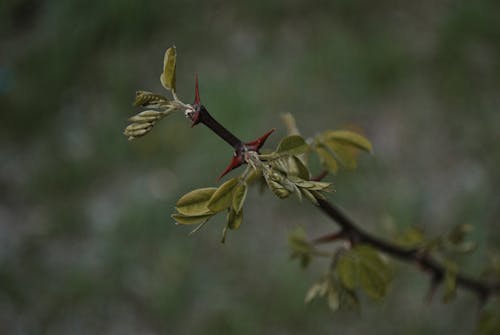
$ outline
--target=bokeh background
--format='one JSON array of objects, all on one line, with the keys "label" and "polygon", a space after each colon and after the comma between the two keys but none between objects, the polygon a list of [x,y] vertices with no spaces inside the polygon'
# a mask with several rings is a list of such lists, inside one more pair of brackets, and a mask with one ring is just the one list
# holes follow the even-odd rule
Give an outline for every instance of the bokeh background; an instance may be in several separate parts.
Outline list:
[{"label": "bokeh background", "polygon": [[374,142],[375,155],[362,157],[359,169],[332,177],[337,191],[333,198],[368,230],[384,236],[415,223],[432,235],[443,233],[459,222],[474,224],[478,251],[462,261],[464,271],[477,276],[492,251],[499,246],[500,187],[500,1],[425,0],[416,2],[343,0],[339,1],[165,1],[113,0],[93,1],[3,0],[0,7],[0,334],[307,334],[469,334],[474,331],[478,304],[471,294],[461,291],[454,302],[443,306],[439,294],[431,304],[424,301],[429,280],[411,266],[395,263],[396,275],[387,299],[374,303],[364,299],[361,313],[331,313],[324,302],[303,305],[305,290],[323,273],[328,262],[316,261],[305,271],[289,259],[285,234],[300,225],[313,237],[334,230],[336,226],[311,206],[252,191],[246,205],[246,219],[239,231],[230,234],[225,246],[218,243],[225,218],[217,218],[196,235],[187,237],[190,227],[176,227],[169,216],[178,197],[194,188],[216,185],[215,179],[228,162],[232,150],[202,126],[192,129],[180,114],[162,121],[149,136],[129,143],[122,133],[127,118],[137,111],[131,104],[136,89],[163,92],[159,80],[164,50],[175,43],[178,49],[177,85],[181,99],[192,102],[195,71],[200,74],[201,96],[212,115],[242,138],[249,140],[276,126],[278,130],[268,143],[273,146],[284,133],[280,113],[293,112],[305,137],[321,130],[356,126]]}]

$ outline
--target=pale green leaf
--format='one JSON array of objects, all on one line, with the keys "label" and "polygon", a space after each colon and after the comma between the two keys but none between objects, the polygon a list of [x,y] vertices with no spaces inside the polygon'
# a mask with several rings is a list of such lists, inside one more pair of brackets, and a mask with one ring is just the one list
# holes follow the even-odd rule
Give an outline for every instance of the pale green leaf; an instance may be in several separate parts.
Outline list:
[{"label": "pale green leaf", "polygon": [[345,168],[353,170],[357,167],[357,158],[359,151],[354,147],[346,145],[342,142],[339,142],[330,140],[323,143],[327,146],[327,149],[338,162]]},{"label": "pale green leaf", "polygon": [[330,173],[335,174],[337,173],[339,169],[338,164],[334,157],[329,153],[327,149],[320,147],[316,147],[315,150],[319,157],[322,164]]},{"label": "pale green leaf", "polygon": [[203,215],[195,216],[188,216],[180,214],[172,214],[171,216],[177,223],[182,224],[198,224],[206,222],[209,219],[214,215],[212,214]]},{"label": "pale green leaf", "polygon": [[337,261],[335,269],[337,275],[341,281],[344,286],[352,290],[357,286],[358,274],[358,265],[355,258],[352,256],[353,252],[348,252],[341,254]]},{"label": "pale green leaf", "polygon": [[169,106],[171,100],[161,95],[146,91],[137,91],[134,102],[134,106],[138,106],[150,108],[163,108]]},{"label": "pale green leaf", "polygon": [[401,246],[408,247],[418,247],[423,245],[425,241],[425,236],[422,230],[417,227],[410,227],[407,229],[398,236],[397,236],[396,240]]},{"label": "pale green leaf", "polygon": [[328,300],[328,305],[331,311],[335,312],[339,309],[340,305],[339,294],[333,287],[331,287],[328,293],[327,302]]},{"label": "pale green leaf", "polygon": [[338,291],[339,293],[339,297],[340,307],[344,309],[352,309],[359,310],[360,305],[358,297],[355,291],[341,286],[337,286]]},{"label": "pale green leaf", "polygon": [[373,269],[371,265],[366,262],[360,262],[359,267],[359,281],[360,285],[363,289],[367,295],[376,300],[383,298],[385,296],[388,283],[384,275],[377,271]]},{"label": "pale green leaf", "polygon": [[302,188],[301,187],[300,191],[304,197],[305,197],[313,203],[314,205],[319,206],[318,200],[316,198],[312,192],[306,189]]},{"label": "pale green leaf", "polygon": [[387,287],[391,279],[391,274],[388,266],[377,251],[370,247],[365,245],[359,245],[354,248],[358,258],[358,266],[359,284],[367,294],[369,296],[374,299],[380,299],[384,297],[386,293]]},{"label": "pale green leaf", "polygon": [[142,112],[141,112],[127,119],[131,122],[141,123],[145,123],[154,122],[160,120],[170,113],[168,112],[152,110],[147,110]]},{"label": "pale green leaf", "polygon": [[334,140],[343,143],[348,144],[357,148],[368,152],[372,152],[372,145],[368,139],[361,135],[357,133],[351,131],[345,130],[338,130],[336,131],[327,131],[322,134],[323,137],[329,140]]},{"label": "pale green leaf", "polygon": [[305,165],[301,159],[296,156],[291,156],[291,160],[292,159],[295,166],[296,175],[301,178],[305,180],[309,180],[310,178],[310,172],[306,165]]},{"label": "pale green leaf", "polygon": [[284,155],[296,155],[304,153],[308,150],[308,146],[305,141],[301,136],[297,135],[292,135],[286,137],[281,140],[279,144],[277,149],[277,153]]},{"label": "pale green leaf", "polygon": [[160,81],[165,89],[175,91],[176,89],[176,50],[175,46],[167,49],[165,53],[164,58],[163,71],[160,77]]},{"label": "pale green leaf", "polygon": [[215,212],[219,212],[226,209],[231,205],[232,201],[232,197],[234,188],[238,185],[238,178],[233,178],[220,185],[217,189],[213,194],[208,202],[207,206],[211,211]]},{"label": "pale green leaf", "polygon": [[239,183],[234,190],[232,202],[232,209],[238,214],[241,210],[245,201],[247,193],[247,184],[245,183]]},{"label": "pale green leaf", "polygon": [[180,214],[188,216],[194,216],[207,214],[211,213],[207,206],[210,199],[217,189],[215,188],[203,188],[201,189],[194,190],[186,194],[179,199],[176,204],[176,209]]},{"label": "pale green leaf", "polygon": [[318,296],[319,296],[319,292],[321,291],[321,283],[317,283],[312,286],[309,289],[306,294],[304,301],[307,304],[311,302],[312,300]]},{"label": "pale green leaf", "polygon": [[300,261],[302,267],[306,267],[310,263],[311,257],[312,247],[310,243],[306,239],[304,231],[300,227],[293,230],[288,236],[288,242],[291,249],[291,258],[298,258]]},{"label": "pale green leaf", "polygon": [[228,218],[227,225],[229,229],[234,230],[239,228],[242,222],[243,218],[243,210],[240,210],[240,211],[236,213],[235,211],[231,210],[230,209],[228,216]]},{"label": "pale green leaf", "polygon": [[229,229],[227,225],[223,228],[221,240],[222,245],[223,244],[225,243],[227,235]]},{"label": "pale green leaf", "polygon": [[286,189],[283,185],[277,182],[270,180],[266,180],[268,185],[271,189],[273,193],[277,196],[282,199],[287,197],[290,195],[290,191]]},{"label": "pale green leaf", "polygon": [[381,258],[380,254],[370,247],[365,245],[357,245],[351,250],[340,255],[337,261],[335,270],[337,275],[342,283],[347,289],[352,290],[359,286],[364,290],[367,295],[374,299],[379,299],[385,296],[388,285],[391,279],[391,275],[390,270],[385,261]]}]

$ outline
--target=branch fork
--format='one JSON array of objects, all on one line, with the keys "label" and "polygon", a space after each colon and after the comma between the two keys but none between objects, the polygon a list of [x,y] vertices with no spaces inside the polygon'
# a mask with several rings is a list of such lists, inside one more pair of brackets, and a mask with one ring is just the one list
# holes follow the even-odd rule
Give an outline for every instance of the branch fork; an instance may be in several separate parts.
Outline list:
[{"label": "branch fork", "polygon": [[255,140],[248,142],[243,142],[237,137],[218,122],[211,116],[205,106],[201,104],[201,101],[199,91],[198,76],[196,74],[195,79],[195,95],[194,102],[191,109],[186,110],[186,116],[192,121],[191,128],[201,123],[209,128],[223,140],[234,148],[233,156],[229,164],[218,178],[219,180],[228,173],[233,170],[246,163],[248,159],[248,152],[255,152],[259,155],[261,147],[265,144],[267,139],[275,130],[274,128],[264,134]]}]

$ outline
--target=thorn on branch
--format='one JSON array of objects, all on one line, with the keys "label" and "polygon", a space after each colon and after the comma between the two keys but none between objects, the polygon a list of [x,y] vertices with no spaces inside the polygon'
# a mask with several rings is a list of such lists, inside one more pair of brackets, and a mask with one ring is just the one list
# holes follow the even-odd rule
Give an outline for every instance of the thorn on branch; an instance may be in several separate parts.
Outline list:
[{"label": "thorn on branch", "polygon": [[311,178],[310,180],[313,181],[321,181],[327,176],[329,172],[326,170],[323,171],[319,174],[318,175]]}]

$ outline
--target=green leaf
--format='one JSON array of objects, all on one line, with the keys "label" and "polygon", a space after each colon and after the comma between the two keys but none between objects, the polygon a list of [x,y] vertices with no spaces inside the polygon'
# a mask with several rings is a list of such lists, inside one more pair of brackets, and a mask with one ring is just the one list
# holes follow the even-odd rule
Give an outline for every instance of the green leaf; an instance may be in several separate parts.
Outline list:
[{"label": "green leaf", "polygon": [[372,145],[368,139],[361,135],[357,133],[351,131],[345,130],[339,130],[335,131],[327,131],[322,134],[323,137],[329,140],[334,140],[341,143],[347,144],[368,152],[372,152]]},{"label": "green leaf", "polygon": [[266,179],[266,181],[269,187],[274,194],[281,199],[283,199],[289,196],[291,192],[288,190],[281,184],[277,182],[270,180]]},{"label": "green leaf", "polygon": [[334,287],[331,287],[328,293],[327,302],[328,300],[328,305],[331,311],[335,312],[339,309],[340,305],[339,293],[336,291]]},{"label": "green leaf", "polygon": [[228,216],[228,218],[227,225],[229,229],[234,230],[239,228],[242,222],[243,218],[243,211],[241,210],[238,212],[236,212],[232,210],[230,210]]},{"label": "green leaf", "polygon": [[386,262],[381,257],[379,253],[369,246],[364,245],[360,245],[355,247],[359,260],[359,284],[370,297],[374,299],[380,299],[384,297],[386,293],[387,287],[391,279],[391,272]]},{"label": "green leaf", "polygon": [[229,231],[228,225],[226,225],[223,229],[222,233],[221,242],[223,244],[225,243],[227,235],[228,229]]},{"label": "green leaf", "polygon": [[232,204],[232,208],[237,214],[241,211],[246,198],[247,192],[247,184],[245,183],[239,183],[234,190],[233,195]]},{"label": "green leaf", "polygon": [[317,297],[321,297],[325,296],[328,292],[329,287],[328,286],[328,282],[325,280],[323,280],[318,282],[311,286],[306,294],[304,302],[307,303],[305,304],[310,303],[313,299]]},{"label": "green leaf", "polygon": [[160,80],[164,88],[171,90],[175,92],[176,88],[176,50],[175,46],[167,49],[165,53],[164,58],[163,71],[160,77]]},{"label": "green leaf", "polygon": [[291,258],[293,259],[298,258],[300,262],[302,267],[306,267],[310,263],[311,257],[312,247],[310,243],[306,239],[304,231],[302,228],[298,227],[291,232],[288,236],[288,243],[291,249]]},{"label": "green leaf", "polygon": [[170,113],[168,112],[152,110],[147,110],[142,112],[141,112],[133,116],[128,119],[130,122],[145,123],[154,122],[160,120]]},{"label": "green leaf", "polygon": [[146,91],[137,91],[134,102],[134,106],[139,106],[149,108],[164,108],[170,105],[169,99],[161,95]]},{"label": "green leaf", "polygon": [[327,149],[338,162],[345,168],[353,170],[357,167],[357,156],[359,152],[356,148],[349,146],[345,145],[345,144],[330,140],[324,142],[327,147]]},{"label": "green leaf", "polygon": [[356,260],[352,257],[351,252],[346,252],[341,254],[337,261],[335,270],[337,275],[341,281],[344,286],[352,290],[357,286],[357,282],[358,272]]},{"label": "green leaf", "polygon": [[207,206],[211,211],[215,212],[219,212],[226,209],[231,205],[232,201],[232,197],[234,188],[238,185],[238,178],[233,178],[220,185],[219,187],[213,194],[209,200]]},{"label": "green leaf", "polygon": [[291,176],[289,179],[292,183],[296,184],[298,187],[310,190],[311,191],[329,191],[331,187],[331,183],[326,182],[312,181],[308,180],[304,180],[300,178]]},{"label": "green leaf", "polygon": [[124,131],[123,134],[129,138],[129,140],[133,140],[134,138],[141,137],[147,134],[153,128],[154,124],[154,122],[145,122],[141,123],[133,123],[127,126]]},{"label": "green leaf", "polygon": [[337,173],[339,169],[338,164],[334,157],[329,153],[327,149],[320,147],[316,147],[315,150],[319,157],[322,164],[330,173],[335,174]]},{"label": "green leaf", "polygon": [[355,291],[346,288],[341,286],[337,286],[336,288],[338,289],[339,295],[340,307],[344,309],[352,309],[359,310],[360,306],[359,300],[357,295]]},{"label": "green leaf", "polygon": [[203,188],[201,189],[194,190],[186,194],[179,199],[176,204],[176,210],[181,214],[185,216],[194,216],[203,215],[211,213],[207,206],[210,199],[217,189],[215,188]]},{"label": "green leaf", "polygon": [[206,222],[209,219],[214,215],[212,214],[203,215],[195,216],[188,216],[180,214],[172,214],[171,216],[177,223],[182,224],[198,224]]},{"label": "green leaf", "polygon": [[302,188],[300,188],[300,191],[304,197],[305,197],[313,203],[314,205],[319,206],[319,205],[318,201],[312,192],[306,189]]},{"label": "green leaf", "polygon": [[292,135],[286,137],[281,140],[279,144],[277,149],[277,153],[284,155],[296,155],[304,153],[308,150],[308,146],[305,141],[301,136],[297,135]]},{"label": "green leaf", "polygon": [[385,296],[386,290],[391,278],[390,270],[387,264],[373,248],[365,245],[358,245],[349,251],[341,254],[337,261],[335,271],[344,286],[348,289],[352,290],[359,286],[364,290],[367,295],[374,299],[379,299]]},{"label": "green leaf", "polygon": [[405,247],[418,247],[422,246],[425,242],[425,236],[421,228],[415,227],[410,227],[407,229],[398,236],[396,238],[397,243]]},{"label": "green leaf", "polygon": [[309,180],[310,178],[310,172],[308,168],[306,166],[301,159],[296,156],[291,156],[291,160],[292,160],[295,166],[295,169],[296,173],[295,174],[299,177],[305,180]]}]

